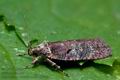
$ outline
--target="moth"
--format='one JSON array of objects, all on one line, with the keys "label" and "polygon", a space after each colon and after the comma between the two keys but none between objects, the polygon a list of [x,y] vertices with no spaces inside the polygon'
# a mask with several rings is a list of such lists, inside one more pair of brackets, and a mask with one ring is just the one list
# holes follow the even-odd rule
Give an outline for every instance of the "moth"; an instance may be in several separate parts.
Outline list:
[{"label": "moth", "polygon": [[96,38],[98,39],[86,39],[70,40],[61,41],[51,42],[45,42],[40,44],[35,47],[29,47],[28,51],[28,55],[33,57],[33,59],[32,64],[34,65],[39,59],[44,58],[44,61],[47,62],[56,68],[56,69],[61,70],[60,66],[55,63],[54,60],[65,61],[69,61],[67,62],[74,61],[86,61],[93,60],[93,61],[98,59],[102,59],[108,57],[112,55],[111,53],[111,49],[109,45],[107,45],[103,40]]}]

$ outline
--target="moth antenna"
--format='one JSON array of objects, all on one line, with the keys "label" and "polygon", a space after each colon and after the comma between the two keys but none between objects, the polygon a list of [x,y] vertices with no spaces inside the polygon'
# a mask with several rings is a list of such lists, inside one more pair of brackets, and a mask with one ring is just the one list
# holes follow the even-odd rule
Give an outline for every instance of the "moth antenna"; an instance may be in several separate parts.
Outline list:
[{"label": "moth antenna", "polygon": [[29,42],[27,47],[29,48],[27,49],[33,48],[31,47],[32,45],[31,41]]},{"label": "moth antenna", "polygon": [[36,39],[29,41],[27,48],[28,46],[28,56],[30,53],[31,48],[32,50],[32,44],[34,44],[34,43],[39,41]]},{"label": "moth antenna", "polygon": [[27,48],[28,46],[28,56],[30,53],[31,48],[32,49],[31,45],[32,47],[31,41],[29,42]]}]

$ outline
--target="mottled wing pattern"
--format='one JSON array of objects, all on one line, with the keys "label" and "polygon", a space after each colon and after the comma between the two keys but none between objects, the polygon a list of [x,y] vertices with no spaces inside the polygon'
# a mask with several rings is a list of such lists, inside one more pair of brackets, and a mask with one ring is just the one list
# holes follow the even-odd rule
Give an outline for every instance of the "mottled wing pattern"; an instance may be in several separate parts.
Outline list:
[{"label": "mottled wing pattern", "polygon": [[53,59],[64,60],[92,60],[99,59],[107,57],[111,55],[111,51],[110,47],[101,40],[99,39],[89,39],[87,40],[70,40],[61,42],[57,42],[49,43],[49,46],[51,50],[52,54],[51,54],[47,56]]}]

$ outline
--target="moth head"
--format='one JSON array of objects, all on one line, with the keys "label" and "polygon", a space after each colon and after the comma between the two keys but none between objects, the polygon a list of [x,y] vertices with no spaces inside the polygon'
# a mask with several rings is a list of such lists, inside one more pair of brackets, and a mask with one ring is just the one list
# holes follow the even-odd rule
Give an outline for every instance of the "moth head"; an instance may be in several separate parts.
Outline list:
[{"label": "moth head", "polygon": [[28,54],[29,56],[33,56],[37,57],[38,55],[39,52],[40,54],[40,50],[38,50],[38,49],[34,47],[35,48],[29,48],[28,50]]},{"label": "moth head", "polygon": [[46,55],[51,52],[49,47],[47,47],[49,46],[43,43],[42,43],[36,47],[31,48],[30,46],[28,50],[28,55],[33,56],[42,56]]},{"label": "moth head", "polygon": [[35,53],[36,49],[37,48],[32,48],[32,44],[36,41],[33,40],[29,42],[28,45],[28,55],[31,56],[32,56],[36,55],[36,51]]}]

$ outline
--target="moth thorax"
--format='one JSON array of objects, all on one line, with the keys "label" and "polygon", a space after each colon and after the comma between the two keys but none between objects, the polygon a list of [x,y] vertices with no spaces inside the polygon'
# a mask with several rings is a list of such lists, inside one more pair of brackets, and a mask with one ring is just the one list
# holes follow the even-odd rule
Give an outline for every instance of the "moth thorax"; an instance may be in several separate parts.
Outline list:
[{"label": "moth thorax", "polygon": [[40,49],[43,54],[46,54],[51,53],[51,50],[47,43],[42,43],[38,45],[38,49]]}]

